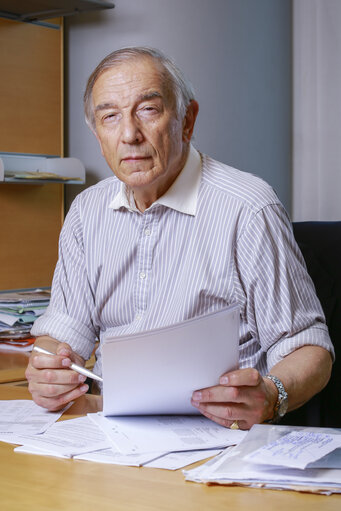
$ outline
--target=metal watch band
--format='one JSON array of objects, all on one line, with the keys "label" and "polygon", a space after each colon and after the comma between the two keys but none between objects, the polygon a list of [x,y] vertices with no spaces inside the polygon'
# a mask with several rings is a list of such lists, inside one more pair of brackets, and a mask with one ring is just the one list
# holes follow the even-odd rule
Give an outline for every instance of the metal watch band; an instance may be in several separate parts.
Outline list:
[{"label": "metal watch band", "polygon": [[265,377],[271,380],[275,384],[278,391],[277,401],[274,408],[274,415],[272,419],[266,422],[273,423],[277,423],[285,414],[287,410],[288,406],[288,395],[283,384],[279,378],[273,375],[269,374],[265,376]]}]

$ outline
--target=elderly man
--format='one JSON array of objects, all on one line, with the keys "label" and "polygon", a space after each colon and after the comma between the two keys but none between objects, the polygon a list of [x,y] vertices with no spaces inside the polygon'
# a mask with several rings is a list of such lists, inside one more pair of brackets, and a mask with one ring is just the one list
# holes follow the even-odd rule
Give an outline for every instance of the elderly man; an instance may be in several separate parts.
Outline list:
[{"label": "elderly man", "polygon": [[[86,118],[101,147],[102,154],[115,175],[86,190],[77,197],[68,214],[61,234],[59,256],[53,281],[51,303],[46,313],[35,323],[32,333],[37,336],[36,344],[56,352],[56,357],[32,353],[26,374],[34,401],[51,410],[60,408],[89,390],[84,377],[69,369],[72,361],[82,365],[92,352],[96,338],[132,333],[168,325],[236,303],[240,305],[240,369],[216,377],[218,385],[193,392],[192,404],[207,417],[227,427],[249,428],[255,423],[278,419],[288,410],[298,407],[323,388],[329,378],[333,351],[320,305],[293,236],[287,215],[272,189],[260,179],[220,163],[198,152],[190,143],[198,110],[192,89],[176,66],[160,52],[147,48],[125,48],[108,55],[90,76],[84,97]],[[95,372],[101,373],[101,344],[98,350]]]}]

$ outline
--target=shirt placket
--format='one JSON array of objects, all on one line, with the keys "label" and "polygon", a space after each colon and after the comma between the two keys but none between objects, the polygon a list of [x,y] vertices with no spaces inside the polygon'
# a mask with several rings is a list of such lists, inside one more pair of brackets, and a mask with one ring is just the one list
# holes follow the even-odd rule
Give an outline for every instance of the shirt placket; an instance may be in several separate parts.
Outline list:
[{"label": "shirt placket", "polygon": [[139,249],[137,270],[135,292],[135,319],[140,320],[147,309],[150,298],[151,280],[153,277],[153,257],[155,245],[157,238],[158,221],[157,208],[153,208],[153,209],[143,214],[140,231]]}]

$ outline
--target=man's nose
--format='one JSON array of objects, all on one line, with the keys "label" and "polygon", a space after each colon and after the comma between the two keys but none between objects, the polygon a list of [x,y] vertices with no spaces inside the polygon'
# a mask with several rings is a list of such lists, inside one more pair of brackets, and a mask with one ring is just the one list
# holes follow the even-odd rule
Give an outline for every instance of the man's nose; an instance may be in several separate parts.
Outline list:
[{"label": "man's nose", "polygon": [[121,122],[122,136],[122,140],[124,143],[133,144],[139,143],[143,140],[143,136],[138,124],[138,120],[133,117],[135,116],[128,116],[130,117],[123,118]]}]

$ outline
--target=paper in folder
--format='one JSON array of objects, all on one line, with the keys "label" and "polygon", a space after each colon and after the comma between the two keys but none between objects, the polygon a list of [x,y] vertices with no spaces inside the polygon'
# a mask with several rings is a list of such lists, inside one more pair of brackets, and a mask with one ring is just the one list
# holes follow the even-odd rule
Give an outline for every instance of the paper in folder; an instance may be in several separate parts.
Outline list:
[{"label": "paper in folder", "polygon": [[103,346],[102,360],[103,374],[103,412],[105,416],[116,415],[186,414],[199,413],[191,404],[192,391],[218,384],[219,378],[225,372],[238,368],[239,322],[239,306],[233,305],[219,311],[200,316],[171,326],[126,336],[107,338]]}]

